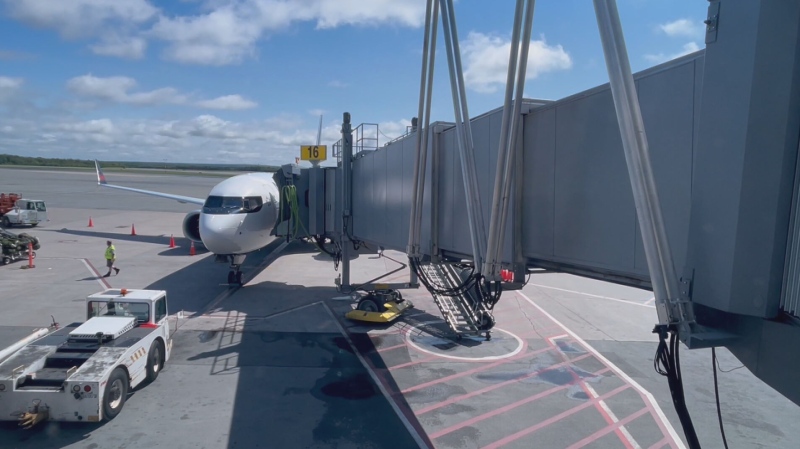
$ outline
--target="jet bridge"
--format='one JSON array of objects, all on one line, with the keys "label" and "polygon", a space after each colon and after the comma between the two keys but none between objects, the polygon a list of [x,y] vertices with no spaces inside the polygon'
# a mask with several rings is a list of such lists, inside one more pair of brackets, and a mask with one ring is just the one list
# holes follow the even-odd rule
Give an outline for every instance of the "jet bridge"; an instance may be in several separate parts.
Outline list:
[{"label": "jet bridge", "polygon": [[[652,171],[652,181],[679,287],[678,294],[663,301],[664,311],[673,306],[686,314],[662,323],[690,348],[726,346],[754,373],[794,402],[800,404],[800,259],[800,32],[800,1],[774,2],[721,1],[710,1],[705,49],[633,75]],[[642,235],[636,188],[620,129],[618,93],[613,85],[604,85],[555,101],[516,98],[512,103],[520,121],[513,140],[508,216],[503,227],[508,237],[499,243],[500,267],[511,271],[516,282],[501,284],[514,288],[532,270],[554,270],[654,290],[653,272],[645,249],[654,239]],[[338,167],[301,168],[287,165],[275,176],[281,186],[295,185],[294,207],[285,209],[279,235],[312,238],[344,265],[339,284],[344,291],[353,288],[347,269],[347,252],[360,243],[410,253],[409,235],[415,206],[421,218],[418,249],[424,272],[453,287],[466,266],[478,266],[472,244],[470,200],[491,204],[507,105],[466,120],[470,127],[475,173],[473,198],[463,182],[467,174],[458,148],[465,135],[454,122],[419,120],[407,135],[383,145],[354,145],[349,113],[344,115]],[[453,301],[441,298],[436,302],[451,327],[462,330],[466,324],[492,327],[481,315],[467,320]],[[417,271],[411,270],[409,282],[391,288],[418,287]],[[494,213],[483,207],[480,219],[489,224]],[[420,164],[420,140],[428,150]]]}]

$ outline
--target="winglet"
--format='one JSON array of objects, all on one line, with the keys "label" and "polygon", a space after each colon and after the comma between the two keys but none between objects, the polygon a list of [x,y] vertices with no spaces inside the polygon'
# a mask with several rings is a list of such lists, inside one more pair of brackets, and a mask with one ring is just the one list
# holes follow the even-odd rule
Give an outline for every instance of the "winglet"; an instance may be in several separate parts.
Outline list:
[{"label": "winglet", "polygon": [[106,180],[98,161],[96,159],[95,161],[96,171],[98,182],[98,184],[102,185],[107,184]]}]

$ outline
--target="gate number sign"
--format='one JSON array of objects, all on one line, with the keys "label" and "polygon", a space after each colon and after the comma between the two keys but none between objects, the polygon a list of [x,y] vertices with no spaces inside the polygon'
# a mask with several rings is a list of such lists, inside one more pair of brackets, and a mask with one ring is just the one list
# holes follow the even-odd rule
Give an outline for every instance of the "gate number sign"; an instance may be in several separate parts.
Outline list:
[{"label": "gate number sign", "polygon": [[308,146],[301,146],[301,159],[308,161],[323,161],[327,159],[327,145],[310,145]]}]

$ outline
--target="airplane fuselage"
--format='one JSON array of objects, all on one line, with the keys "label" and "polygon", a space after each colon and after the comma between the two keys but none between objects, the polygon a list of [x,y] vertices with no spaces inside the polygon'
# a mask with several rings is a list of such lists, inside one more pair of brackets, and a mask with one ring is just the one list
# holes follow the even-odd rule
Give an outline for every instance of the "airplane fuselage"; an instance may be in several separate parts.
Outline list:
[{"label": "airplane fuselage", "polygon": [[247,254],[260,249],[269,244],[274,238],[270,233],[278,218],[280,203],[280,192],[271,174],[255,172],[233,176],[217,184],[205,199],[108,184],[98,162],[95,161],[98,184],[105,187],[165,198],[188,204],[202,205],[202,209],[187,213],[182,224],[184,236],[195,242],[200,242],[211,252],[230,262],[231,270],[228,275],[228,284],[242,284],[242,276],[240,268]]},{"label": "airplane fuselage", "polygon": [[219,183],[211,190],[199,215],[199,236],[206,248],[213,253],[220,255],[246,254],[264,247],[275,238],[269,235],[278,217],[279,207],[279,191],[270,173],[248,173],[229,178]]}]

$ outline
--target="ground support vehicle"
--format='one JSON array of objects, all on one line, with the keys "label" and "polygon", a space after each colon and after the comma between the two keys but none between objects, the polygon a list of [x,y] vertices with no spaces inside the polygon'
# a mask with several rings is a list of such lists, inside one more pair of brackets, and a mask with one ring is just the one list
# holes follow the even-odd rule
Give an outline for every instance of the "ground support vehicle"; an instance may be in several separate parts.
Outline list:
[{"label": "ground support vehicle", "polygon": [[30,427],[41,421],[77,421],[96,422],[113,419],[122,410],[129,391],[146,381],[153,382],[169,358],[171,343],[167,312],[167,294],[162,290],[110,289],[88,296],[86,304],[88,321],[70,324],[24,346],[0,363],[0,420],[19,420],[21,426]]},{"label": "ground support vehicle", "polygon": [[13,225],[29,225],[33,227],[37,226],[41,222],[47,221],[47,210],[44,200],[24,199],[17,194],[11,193],[9,194],[0,194],[0,222],[3,227],[7,228]]},{"label": "ground support vehicle", "polygon": [[0,228],[0,264],[5,265],[20,259],[35,258],[36,255],[35,250],[41,249],[40,243],[38,238],[25,233],[15,234],[4,229]]},{"label": "ground support vehicle", "polygon": [[400,292],[396,290],[386,288],[370,291],[364,296],[360,298],[355,309],[346,314],[346,318],[357,321],[361,321],[377,323],[387,323],[392,321],[399,317],[405,311],[414,307],[410,301],[404,300]]}]

